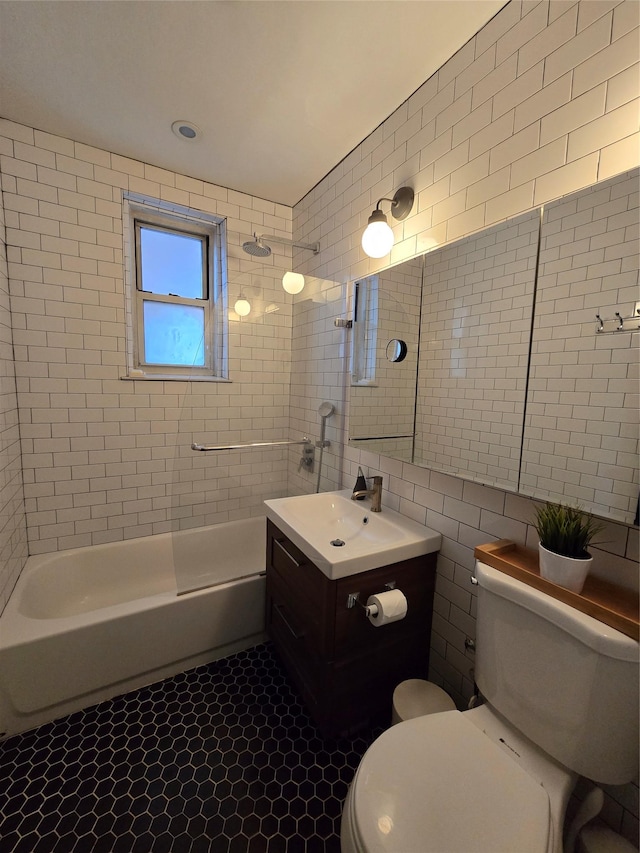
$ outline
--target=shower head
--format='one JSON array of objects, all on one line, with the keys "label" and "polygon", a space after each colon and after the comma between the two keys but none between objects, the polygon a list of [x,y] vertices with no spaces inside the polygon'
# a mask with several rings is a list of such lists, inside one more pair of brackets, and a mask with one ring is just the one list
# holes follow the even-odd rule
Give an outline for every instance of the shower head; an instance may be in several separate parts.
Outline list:
[{"label": "shower head", "polygon": [[257,257],[266,257],[272,254],[270,247],[263,243],[262,238],[254,234],[254,240],[245,242],[242,247],[243,251],[250,255]]},{"label": "shower head", "polygon": [[325,419],[331,416],[335,411],[335,407],[332,403],[324,401],[318,408],[318,412],[322,419]]},{"label": "shower head", "polygon": [[318,254],[320,250],[319,243],[308,244],[294,241],[274,235],[258,235],[254,233],[252,241],[245,242],[242,247],[245,252],[253,256],[264,257],[271,255],[272,249],[263,241],[266,240],[270,243],[274,242],[288,246],[305,249],[314,253]]}]

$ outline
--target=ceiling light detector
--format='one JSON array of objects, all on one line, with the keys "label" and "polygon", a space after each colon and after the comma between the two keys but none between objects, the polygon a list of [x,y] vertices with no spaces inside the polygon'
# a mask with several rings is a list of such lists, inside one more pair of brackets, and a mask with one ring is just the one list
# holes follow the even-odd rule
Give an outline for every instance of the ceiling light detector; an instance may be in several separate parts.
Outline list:
[{"label": "ceiling light detector", "polygon": [[194,141],[202,135],[202,132],[198,126],[191,122],[184,120],[173,121],[171,127],[172,131],[178,138],[189,141]]}]

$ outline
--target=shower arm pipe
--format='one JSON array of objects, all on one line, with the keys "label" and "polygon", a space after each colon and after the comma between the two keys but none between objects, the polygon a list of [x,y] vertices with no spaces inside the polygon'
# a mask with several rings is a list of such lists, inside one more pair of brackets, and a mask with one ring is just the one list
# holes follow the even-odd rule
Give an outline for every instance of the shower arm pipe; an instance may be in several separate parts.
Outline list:
[{"label": "shower arm pipe", "polygon": [[311,440],[305,435],[302,440],[281,440],[275,441],[255,442],[243,444],[217,446],[203,445],[194,442],[190,445],[192,450],[206,452],[245,449],[259,447],[272,447],[281,446],[304,445],[310,444]]},{"label": "shower arm pipe", "polygon": [[267,244],[271,242],[277,242],[286,245],[311,251],[315,254],[318,254],[320,250],[320,246],[319,242],[311,244],[298,242],[295,242],[286,238],[282,238],[274,235],[258,234],[255,235],[256,240],[266,242]]}]

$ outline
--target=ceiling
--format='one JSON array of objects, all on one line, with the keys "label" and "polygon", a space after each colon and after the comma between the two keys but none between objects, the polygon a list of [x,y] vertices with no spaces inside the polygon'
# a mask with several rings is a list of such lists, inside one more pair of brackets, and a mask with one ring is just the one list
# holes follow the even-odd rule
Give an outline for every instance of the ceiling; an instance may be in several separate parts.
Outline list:
[{"label": "ceiling", "polygon": [[[116,0],[1,0],[0,5],[0,116],[11,120],[197,178],[287,205],[295,204],[495,14],[507,0],[175,0],[171,2]],[[186,120],[200,127],[201,135],[191,142],[175,137],[170,128],[175,120]]]}]

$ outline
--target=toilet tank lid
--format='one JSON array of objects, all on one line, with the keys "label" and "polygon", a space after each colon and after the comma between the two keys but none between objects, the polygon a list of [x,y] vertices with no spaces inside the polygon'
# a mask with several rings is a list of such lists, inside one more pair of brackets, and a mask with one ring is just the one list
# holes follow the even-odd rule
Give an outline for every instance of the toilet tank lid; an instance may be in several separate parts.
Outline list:
[{"label": "toilet tank lid", "polygon": [[498,596],[506,599],[537,614],[571,635],[600,654],[615,659],[632,662],[639,662],[640,656],[638,642],[594,618],[532,587],[481,562],[476,562],[476,577],[480,587]]}]

